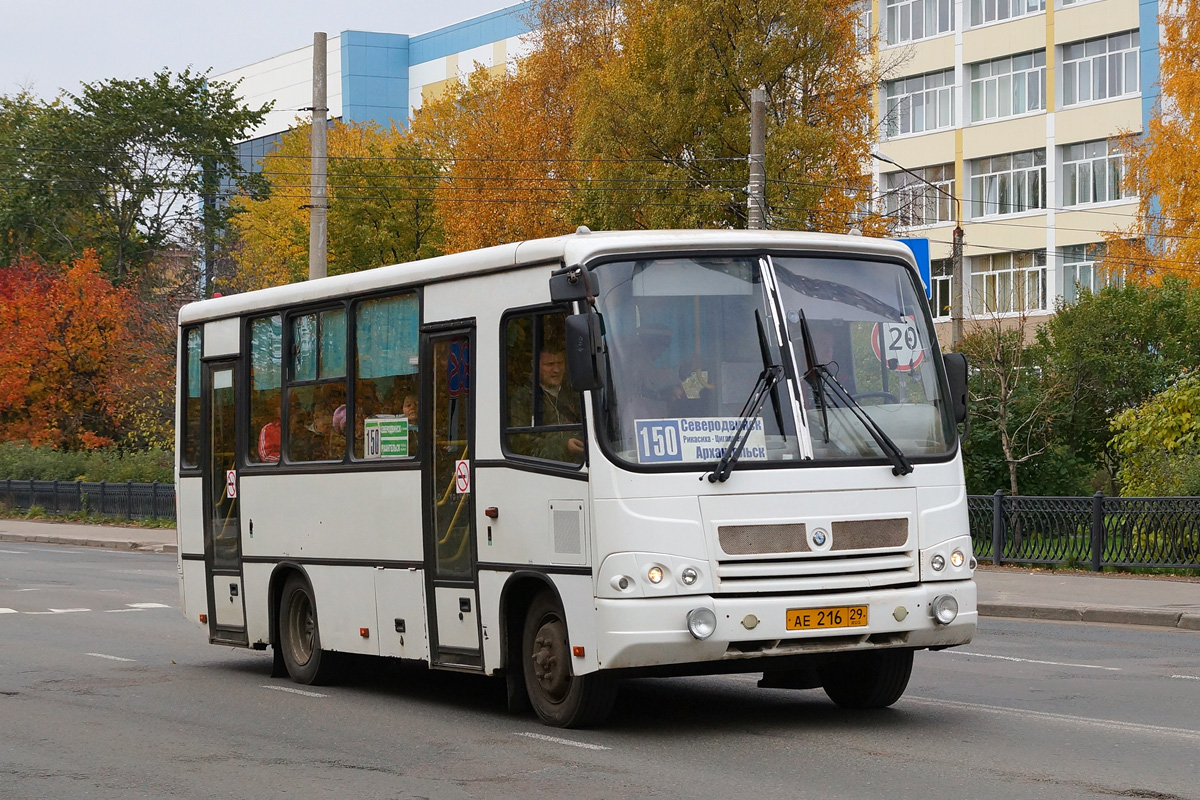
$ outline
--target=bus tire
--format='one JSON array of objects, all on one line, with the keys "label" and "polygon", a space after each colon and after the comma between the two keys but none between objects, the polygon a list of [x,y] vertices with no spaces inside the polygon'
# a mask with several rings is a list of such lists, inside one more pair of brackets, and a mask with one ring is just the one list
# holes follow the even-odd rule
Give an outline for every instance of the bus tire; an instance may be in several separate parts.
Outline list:
[{"label": "bus tire", "polygon": [[850,709],[876,709],[891,706],[903,695],[911,675],[914,652],[910,649],[885,649],[883,650],[843,654],[830,659],[821,666],[820,673],[822,686],[828,697],[840,707]]},{"label": "bus tire", "polygon": [[551,593],[543,592],[534,598],[527,611],[523,628],[521,652],[525,685],[530,702],[540,719],[547,725],[566,728],[579,728],[599,724],[609,715],[616,697],[616,682],[611,675],[600,673],[574,676],[571,665],[572,655],[564,613]]},{"label": "bus tire", "polygon": [[294,682],[308,685],[319,684],[327,681],[332,671],[333,653],[321,649],[319,629],[313,592],[306,579],[297,573],[287,577],[280,600],[278,625],[279,635],[279,647],[288,673]]}]

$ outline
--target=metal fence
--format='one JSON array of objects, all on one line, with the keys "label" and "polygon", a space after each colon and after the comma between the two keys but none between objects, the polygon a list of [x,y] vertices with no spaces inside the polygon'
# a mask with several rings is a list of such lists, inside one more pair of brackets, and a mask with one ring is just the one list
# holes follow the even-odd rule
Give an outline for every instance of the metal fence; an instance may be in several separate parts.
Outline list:
[{"label": "metal fence", "polygon": [[37,506],[52,514],[83,512],[127,519],[176,519],[174,484],[122,482],[118,483],[77,481],[62,481],[14,480],[8,479],[0,483],[0,504],[12,510],[25,511]]},{"label": "metal fence", "polygon": [[968,505],[973,548],[978,559],[998,565],[1006,563],[1073,565],[1099,571],[1105,567],[1200,568],[1200,497],[1114,498],[1098,493],[1092,497],[1057,497],[1007,496],[999,490],[992,496],[969,496]]}]

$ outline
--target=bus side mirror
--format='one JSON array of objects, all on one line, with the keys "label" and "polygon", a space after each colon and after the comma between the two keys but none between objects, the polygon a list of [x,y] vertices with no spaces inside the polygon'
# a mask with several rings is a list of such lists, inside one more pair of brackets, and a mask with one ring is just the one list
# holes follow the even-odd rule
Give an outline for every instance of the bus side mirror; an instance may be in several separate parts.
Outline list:
[{"label": "bus side mirror", "polygon": [[943,356],[956,423],[963,423],[967,421],[968,413],[968,359],[963,353],[948,353]]},{"label": "bus side mirror", "polygon": [[577,391],[589,391],[602,388],[604,384],[602,367],[604,351],[604,345],[599,314],[589,310],[588,312],[566,316],[565,324],[566,357],[568,372],[572,386]]},{"label": "bus side mirror", "polygon": [[599,289],[596,276],[582,267],[572,267],[558,270],[553,273],[549,282],[551,298],[554,303],[567,303],[586,300],[597,296]]}]

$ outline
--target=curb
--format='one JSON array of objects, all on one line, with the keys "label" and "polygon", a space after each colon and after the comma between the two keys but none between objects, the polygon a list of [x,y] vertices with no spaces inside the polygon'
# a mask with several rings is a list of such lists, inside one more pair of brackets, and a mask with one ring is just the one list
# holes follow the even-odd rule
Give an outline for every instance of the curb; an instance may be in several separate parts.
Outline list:
[{"label": "curb", "polygon": [[0,533],[0,541],[66,545],[151,553],[176,554],[178,550],[176,543],[147,543],[125,540],[101,540],[64,536],[30,535]]},{"label": "curb", "polygon": [[1200,613],[1189,613],[1156,609],[1107,606],[1098,607],[979,602],[977,608],[980,616],[1051,621],[1084,622],[1149,626],[1196,631],[1200,631]]}]

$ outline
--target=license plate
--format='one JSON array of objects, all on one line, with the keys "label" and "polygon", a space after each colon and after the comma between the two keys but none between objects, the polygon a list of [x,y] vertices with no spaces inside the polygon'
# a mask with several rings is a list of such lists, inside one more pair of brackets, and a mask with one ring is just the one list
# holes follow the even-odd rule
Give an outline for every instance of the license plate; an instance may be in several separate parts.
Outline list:
[{"label": "license plate", "polygon": [[868,625],[868,606],[858,605],[822,608],[787,609],[786,630],[807,630],[837,628],[862,627]]}]

